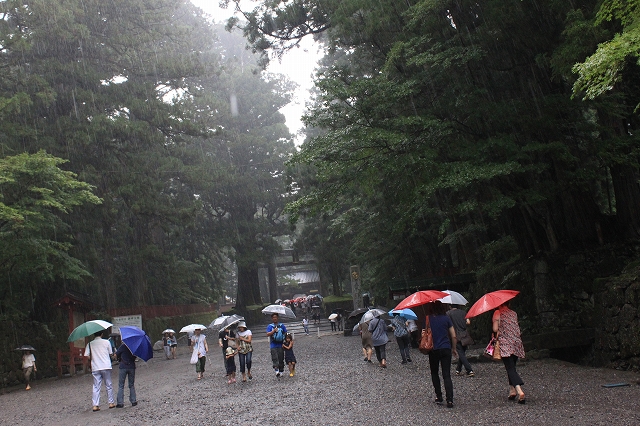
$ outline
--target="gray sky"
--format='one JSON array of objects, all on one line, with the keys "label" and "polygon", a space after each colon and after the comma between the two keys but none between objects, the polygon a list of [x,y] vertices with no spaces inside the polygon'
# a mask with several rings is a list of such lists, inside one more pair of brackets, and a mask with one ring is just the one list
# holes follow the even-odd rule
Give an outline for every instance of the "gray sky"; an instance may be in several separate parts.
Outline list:
[{"label": "gray sky", "polygon": [[[318,52],[318,48],[310,37],[303,39],[300,48],[294,49],[284,55],[281,62],[273,58],[268,68],[269,72],[285,74],[299,86],[292,103],[280,110],[286,116],[286,123],[292,133],[297,134],[299,130],[303,128],[300,118],[304,111],[305,103],[309,98],[309,90],[312,86],[312,74],[318,60],[322,56]],[[216,22],[226,21],[232,14],[232,9],[220,9],[218,6],[218,0],[191,0],[193,4],[212,16]],[[302,144],[302,138],[297,136],[296,145]],[[249,2],[246,7],[250,9],[253,5]]]}]

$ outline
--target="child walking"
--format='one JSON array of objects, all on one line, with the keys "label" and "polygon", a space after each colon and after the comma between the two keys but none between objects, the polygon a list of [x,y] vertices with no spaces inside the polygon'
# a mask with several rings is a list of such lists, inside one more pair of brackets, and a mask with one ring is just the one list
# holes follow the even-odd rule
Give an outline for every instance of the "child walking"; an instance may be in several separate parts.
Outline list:
[{"label": "child walking", "polygon": [[236,371],[235,356],[237,352],[231,347],[227,347],[225,354],[226,362],[226,371],[228,379],[228,384],[236,383],[235,374],[236,376]]},{"label": "child walking", "polygon": [[284,354],[285,362],[288,366],[290,372],[289,376],[292,377],[296,374],[295,373],[296,359],[293,350],[293,339],[291,333],[287,333],[284,341],[282,346],[284,350]]},{"label": "child walking", "polygon": [[37,370],[35,361],[35,357],[31,351],[25,350],[22,359],[22,367],[26,383],[26,390],[30,390],[31,388],[30,384],[32,372],[38,371]]}]

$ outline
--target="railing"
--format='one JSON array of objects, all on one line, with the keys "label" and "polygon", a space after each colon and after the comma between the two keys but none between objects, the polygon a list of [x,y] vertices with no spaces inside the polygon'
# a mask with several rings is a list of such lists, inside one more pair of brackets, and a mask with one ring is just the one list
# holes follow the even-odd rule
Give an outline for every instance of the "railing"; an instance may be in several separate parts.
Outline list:
[{"label": "railing", "polygon": [[58,376],[62,378],[63,372],[63,367],[67,367],[69,375],[74,375],[80,369],[84,374],[90,370],[90,363],[89,358],[84,356],[84,348],[73,348],[72,352],[64,352],[59,350],[57,354],[57,360]]}]

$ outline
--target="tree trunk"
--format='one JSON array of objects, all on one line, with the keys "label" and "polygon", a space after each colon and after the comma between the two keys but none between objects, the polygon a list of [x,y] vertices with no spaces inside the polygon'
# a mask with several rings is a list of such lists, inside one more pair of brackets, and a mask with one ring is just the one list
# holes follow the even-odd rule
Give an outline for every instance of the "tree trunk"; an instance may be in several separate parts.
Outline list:
[{"label": "tree trunk", "polygon": [[624,238],[634,239],[640,237],[640,190],[638,170],[632,167],[624,165],[615,165],[610,167],[615,196],[616,214],[617,222]]},{"label": "tree trunk", "polygon": [[238,286],[236,304],[236,308],[241,311],[245,310],[247,306],[253,305],[257,305],[262,303],[259,286],[258,269],[256,264],[250,265],[244,265],[238,264]]},{"label": "tree trunk", "polygon": [[102,288],[105,294],[106,308],[111,309],[117,308],[117,289],[115,283],[114,273],[115,269],[114,262],[114,256],[112,250],[112,246],[111,225],[103,223],[103,255],[100,280],[102,284]]},{"label": "tree trunk", "polygon": [[272,302],[279,298],[277,291],[277,282],[276,265],[276,261],[275,257],[272,257],[268,265],[268,278],[269,298],[269,302]]}]

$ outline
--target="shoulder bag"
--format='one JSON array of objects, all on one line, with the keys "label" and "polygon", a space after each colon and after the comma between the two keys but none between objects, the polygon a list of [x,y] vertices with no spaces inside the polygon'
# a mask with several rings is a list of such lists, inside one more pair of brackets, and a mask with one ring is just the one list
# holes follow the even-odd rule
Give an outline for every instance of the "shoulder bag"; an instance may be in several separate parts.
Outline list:
[{"label": "shoulder bag", "polygon": [[422,331],[422,334],[419,346],[419,351],[424,354],[429,354],[433,349],[433,339],[428,316],[426,316],[426,322],[425,327]]}]

